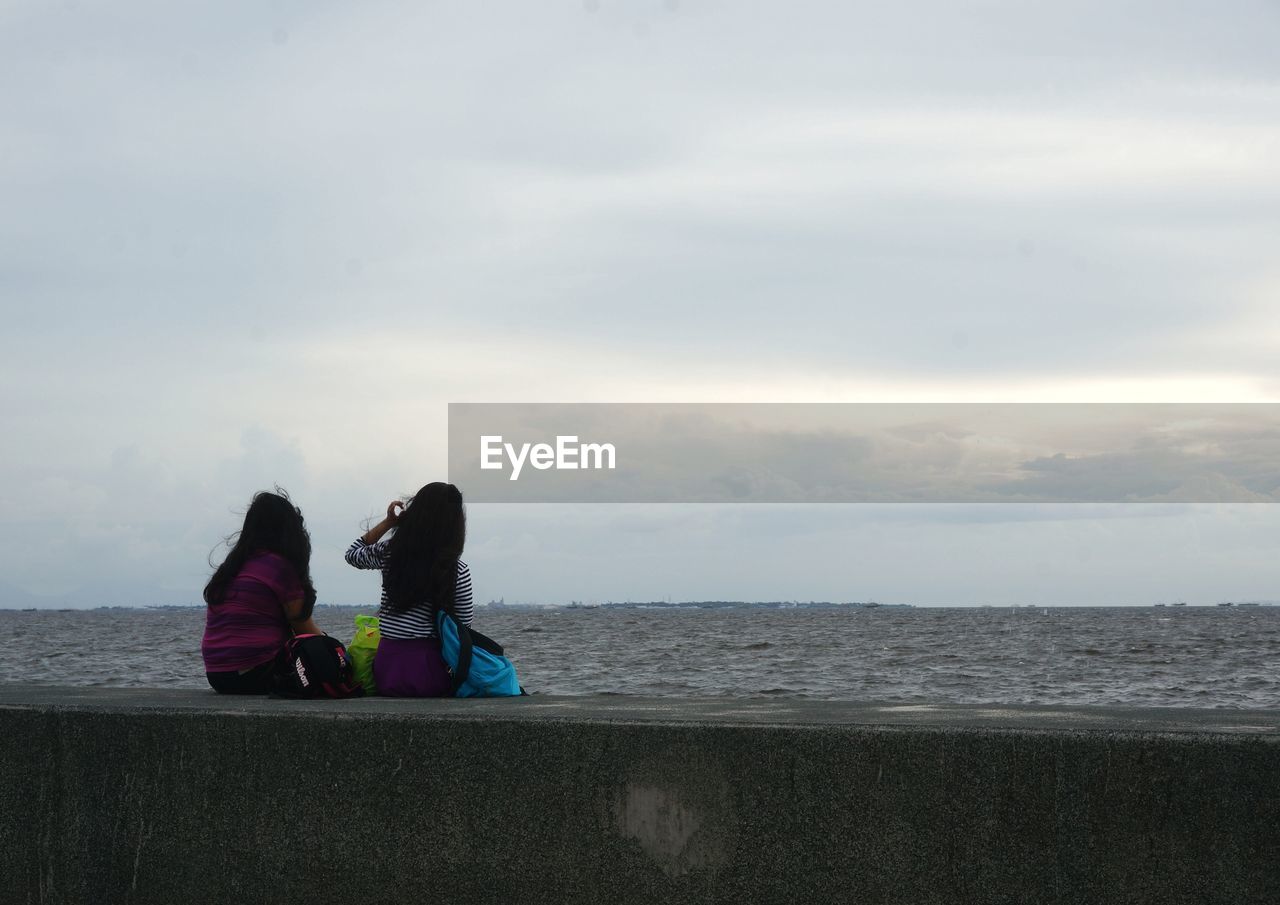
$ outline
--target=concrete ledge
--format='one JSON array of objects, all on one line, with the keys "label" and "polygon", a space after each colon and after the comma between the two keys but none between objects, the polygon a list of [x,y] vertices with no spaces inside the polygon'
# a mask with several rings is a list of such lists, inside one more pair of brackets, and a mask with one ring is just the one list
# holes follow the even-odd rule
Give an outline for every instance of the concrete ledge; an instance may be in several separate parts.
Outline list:
[{"label": "concrete ledge", "polygon": [[0,686],[0,802],[0,902],[451,902],[665,902],[1084,903],[1280,903],[1280,712],[1089,708],[905,707],[733,699],[680,700],[603,697],[487,700],[303,702],[221,697],[205,692]]}]

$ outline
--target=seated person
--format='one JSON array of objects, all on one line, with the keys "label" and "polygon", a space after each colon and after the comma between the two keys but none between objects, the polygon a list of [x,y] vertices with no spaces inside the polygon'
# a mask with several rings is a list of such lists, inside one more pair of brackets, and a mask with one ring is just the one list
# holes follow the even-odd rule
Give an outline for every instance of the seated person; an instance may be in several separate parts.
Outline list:
[{"label": "seated person", "polygon": [[309,574],[311,546],[301,511],[282,493],[261,492],[254,496],[231,550],[205,586],[206,625],[201,648],[208,682],[216,692],[234,694],[264,694],[272,691],[272,677],[277,659],[292,634],[321,633],[311,617],[317,596]]},{"label": "seated person", "polygon": [[[351,544],[344,558],[356,568],[381,570],[382,583],[381,605],[379,612],[381,638],[373,666],[376,684],[380,695],[427,697],[452,695],[452,677],[443,658],[435,618],[441,608],[462,625],[472,625],[474,614],[469,567],[459,559],[465,540],[465,515],[461,492],[452,484],[436,482],[423,486],[406,505],[394,500],[387,508],[387,517]],[[389,540],[381,540],[393,527],[394,532]]]}]

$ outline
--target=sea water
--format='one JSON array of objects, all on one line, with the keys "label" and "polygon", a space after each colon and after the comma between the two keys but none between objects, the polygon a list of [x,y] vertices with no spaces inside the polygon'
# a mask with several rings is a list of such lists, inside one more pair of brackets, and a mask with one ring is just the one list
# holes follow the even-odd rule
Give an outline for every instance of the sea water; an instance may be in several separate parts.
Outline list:
[{"label": "sea water", "polygon": [[[1280,607],[693,609],[550,608],[538,610],[479,608],[475,626],[505,645],[527,689],[534,693],[778,697],[894,702],[1104,704],[1198,707],[1280,707]],[[0,630],[10,643],[0,662],[0,683],[206,688],[199,650],[204,614],[201,608],[115,609],[86,611],[0,611]],[[315,616],[321,628],[347,642],[353,634],[353,616],[369,609],[318,606]]]}]

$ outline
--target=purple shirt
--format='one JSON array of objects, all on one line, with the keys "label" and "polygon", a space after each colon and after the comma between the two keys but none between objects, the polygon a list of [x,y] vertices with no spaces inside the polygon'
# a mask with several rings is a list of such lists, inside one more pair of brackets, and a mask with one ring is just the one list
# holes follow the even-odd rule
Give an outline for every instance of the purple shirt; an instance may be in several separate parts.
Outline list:
[{"label": "purple shirt", "polygon": [[283,609],[284,602],[304,597],[303,585],[290,563],[275,553],[261,551],[251,556],[240,572],[229,584],[223,602],[206,608],[206,627],[201,648],[206,672],[227,672],[247,669],[273,660],[291,636],[291,630]]}]

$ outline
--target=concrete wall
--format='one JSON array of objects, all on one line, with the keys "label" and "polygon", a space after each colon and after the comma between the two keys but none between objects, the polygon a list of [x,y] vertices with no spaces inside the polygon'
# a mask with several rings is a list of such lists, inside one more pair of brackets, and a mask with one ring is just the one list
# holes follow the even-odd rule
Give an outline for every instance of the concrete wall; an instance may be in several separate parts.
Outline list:
[{"label": "concrete wall", "polygon": [[980,708],[899,708],[830,704],[537,697],[522,700],[305,702],[223,698],[201,692],[0,687],[0,902],[203,903],[257,902],[450,903],[670,902],[1037,903],[1280,903],[1280,713]]}]

